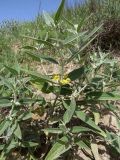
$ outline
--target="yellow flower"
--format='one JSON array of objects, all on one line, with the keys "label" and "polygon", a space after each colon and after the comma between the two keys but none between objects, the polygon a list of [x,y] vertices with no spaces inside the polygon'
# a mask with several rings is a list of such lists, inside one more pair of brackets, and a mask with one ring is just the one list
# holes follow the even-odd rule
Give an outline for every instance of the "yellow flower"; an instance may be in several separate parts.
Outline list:
[{"label": "yellow flower", "polygon": [[60,80],[60,75],[59,74],[55,74],[53,77],[53,80],[58,81]]},{"label": "yellow flower", "polygon": [[63,75],[63,79],[60,78],[62,77],[58,74],[55,74],[52,79],[57,82],[61,84],[62,85],[69,84],[71,82],[70,77],[69,79],[67,74],[65,75]]},{"label": "yellow flower", "polygon": [[62,85],[69,84],[71,80],[69,79],[71,78],[68,78],[60,80],[60,82]]}]

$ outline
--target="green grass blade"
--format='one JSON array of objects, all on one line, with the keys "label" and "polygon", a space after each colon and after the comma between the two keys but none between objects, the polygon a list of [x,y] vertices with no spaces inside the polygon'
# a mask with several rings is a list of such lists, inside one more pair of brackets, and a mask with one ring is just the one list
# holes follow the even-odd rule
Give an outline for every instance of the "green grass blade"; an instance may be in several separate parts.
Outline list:
[{"label": "green grass blade", "polygon": [[54,20],[55,24],[58,24],[59,21],[64,7],[65,1],[66,0],[62,0],[60,5],[55,15]]}]

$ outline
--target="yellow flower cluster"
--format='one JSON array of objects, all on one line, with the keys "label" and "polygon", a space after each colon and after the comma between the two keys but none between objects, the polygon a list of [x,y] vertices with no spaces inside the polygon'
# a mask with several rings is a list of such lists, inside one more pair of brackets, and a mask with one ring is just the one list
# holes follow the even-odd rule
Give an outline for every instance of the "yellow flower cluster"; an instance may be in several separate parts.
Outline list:
[{"label": "yellow flower cluster", "polygon": [[67,75],[64,75],[62,79],[61,76],[59,74],[55,74],[53,77],[53,80],[61,84],[61,85],[65,85],[70,83],[71,82],[70,78],[67,77]]}]

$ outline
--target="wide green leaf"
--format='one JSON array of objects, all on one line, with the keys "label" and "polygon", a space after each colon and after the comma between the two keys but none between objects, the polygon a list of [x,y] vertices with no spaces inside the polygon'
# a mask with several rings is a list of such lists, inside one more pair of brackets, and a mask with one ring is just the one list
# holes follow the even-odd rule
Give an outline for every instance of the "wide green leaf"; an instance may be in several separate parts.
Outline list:
[{"label": "wide green leaf", "polygon": [[69,141],[67,137],[65,136],[63,137],[56,142],[51,149],[47,155],[45,159],[46,160],[57,160],[55,159],[59,158],[60,154],[61,155],[70,149],[72,147],[69,145]]},{"label": "wide green leaf", "polygon": [[75,144],[77,144],[79,147],[79,149],[85,149],[90,150],[90,149],[86,144],[84,141],[80,140],[76,141]]},{"label": "wide green leaf", "polygon": [[74,99],[72,99],[70,105],[66,111],[63,116],[63,120],[65,124],[69,122],[71,119],[75,111],[76,105],[76,103]]},{"label": "wide green leaf", "polygon": [[85,69],[83,65],[82,67],[81,67],[77,69],[75,69],[68,74],[68,76],[71,80],[72,81],[73,81],[79,78],[85,73]]},{"label": "wide green leaf", "polygon": [[74,126],[71,131],[72,133],[76,133],[87,132],[92,131],[92,130],[86,127],[76,126]]},{"label": "wide green leaf", "polygon": [[20,139],[22,139],[22,135],[21,130],[19,124],[17,124],[17,126],[14,132],[15,135]]}]

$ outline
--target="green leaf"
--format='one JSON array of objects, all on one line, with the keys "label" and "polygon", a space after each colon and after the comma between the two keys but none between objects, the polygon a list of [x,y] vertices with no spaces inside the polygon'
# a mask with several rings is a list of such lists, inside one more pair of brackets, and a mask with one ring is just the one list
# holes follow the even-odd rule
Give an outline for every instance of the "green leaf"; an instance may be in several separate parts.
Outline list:
[{"label": "green leaf", "polygon": [[[77,29],[77,33],[81,28],[81,27],[85,26],[87,21],[89,21],[89,19],[93,14],[93,13],[88,16],[88,15],[85,14],[80,21],[80,24],[79,22]],[[87,18],[85,17],[87,16]]]},{"label": "green leaf", "polygon": [[61,129],[55,128],[47,128],[42,130],[44,131],[44,132],[56,134],[61,134],[63,131]]},{"label": "green leaf", "polygon": [[90,38],[98,31],[100,30],[103,25],[102,23],[100,26],[94,28],[89,34],[84,37],[83,41],[85,41],[85,42]]},{"label": "green leaf", "polygon": [[68,19],[63,16],[62,16],[65,21],[71,26],[74,27],[74,24],[68,20]]},{"label": "green leaf", "polygon": [[46,160],[57,160],[55,159],[59,158],[60,154],[61,155],[70,149],[72,147],[69,145],[69,141],[67,137],[66,136],[62,137],[62,138],[58,140],[59,141],[55,143],[47,155],[45,159]]},{"label": "green leaf", "polygon": [[76,35],[72,35],[74,36],[68,38],[63,41],[64,46],[65,45],[69,44],[80,37],[84,36],[86,32],[83,32]]},{"label": "green leaf", "polygon": [[7,154],[14,148],[17,148],[19,145],[18,141],[15,141],[13,138],[8,145],[7,143],[6,146],[5,144],[3,151],[4,149],[6,155]]},{"label": "green leaf", "polygon": [[54,82],[46,75],[42,75],[42,74],[31,71],[23,69],[21,69],[21,71],[26,73],[32,76],[33,79],[41,80],[50,82],[54,83],[56,82]]},{"label": "green leaf", "polygon": [[22,139],[22,135],[21,130],[19,124],[17,124],[17,128],[15,129],[14,134],[20,139]]},{"label": "green leaf", "polygon": [[71,56],[67,61],[67,63],[69,63],[78,55],[92,42],[97,36],[96,34],[92,39],[92,36],[103,26],[101,25],[98,27],[97,27],[94,29],[93,30],[90,34],[85,37],[84,36],[84,40],[85,44],[81,46],[81,49]]},{"label": "green leaf", "polygon": [[112,111],[112,112],[119,111],[118,107],[114,105],[110,104],[104,104],[104,107]]},{"label": "green leaf", "polygon": [[58,23],[62,14],[63,8],[64,8],[65,0],[62,0],[60,5],[55,15],[54,20],[55,24],[59,24]]},{"label": "green leaf", "polygon": [[72,87],[71,89],[69,84],[67,84],[62,86],[61,85],[60,91],[60,95],[65,95],[63,96],[67,95],[71,95],[72,93]]},{"label": "green leaf", "polygon": [[[69,104],[63,100],[62,102],[63,102],[63,106],[64,106],[64,108],[67,110],[67,109],[69,109],[69,105],[70,105],[70,103]],[[70,102],[70,101],[69,101]]]},{"label": "green leaf", "polygon": [[[94,121],[93,121],[88,117],[89,116],[84,113],[85,112],[80,111],[76,111],[76,114],[79,119],[80,119],[92,128],[96,130],[96,133],[98,133],[104,137],[106,137],[106,135],[104,131],[103,130],[102,131],[100,127],[96,125]],[[100,132],[97,132],[98,131]]]},{"label": "green leaf", "polygon": [[35,60],[39,62],[41,62],[41,59],[48,61],[55,64],[59,64],[56,60],[50,57],[46,56],[42,56],[42,55],[30,52],[26,52],[26,54],[27,54],[33,58]]},{"label": "green leaf", "polygon": [[8,120],[4,120],[6,121],[1,122],[0,127],[0,137],[2,135],[9,126],[10,122]]},{"label": "green leaf", "polygon": [[16,121],[12,123],[10,130],[10,133],[13,134],[15,133],[13,132],[17,129],[18,123],[17,119]]},{"label": "green leaf", "polygon": [[39,43],[50,46],[51,47],[53,47],[53,45],[47,41],[39,39],[33,37],[27,36],[22,36],[22,37],[34,40],[38,42]]},{"label": "green leaf", "polygon": [[103,101],[112,100],[110,101],[115,101],[120,100],[120,94],[119,93],[109,92],[91,92],[88,94],[87,95],[88,98],[86,98],[90,100],[91,99],[97,101],[98,100]]},{"label": "green leaf", "polygon": [[84,66],[81,67],[72,71],[68,74],[68,78],[72,79],[70,80],[73,81],[79,78],[85,73],[85,69]]},{"label": "green leaf", "polygon": [[38,82],[35,78],[35,80],[31,80],[31,83],[34,88],[38,90],[42,90],[43,86],[44,88],[45,82],[44,81],[39,79]]},{"label": "green leaf", "polygon": [[84,141],[80,140],[79,140],[76,142],[74,143],[77,144],[79,147],[79,149],[85,149],[90,150],[90,148],[86,145]]},{"label": "green leaf", "polygon": [[12,67],[10,67],[6,65],[3,66],[10,71],[13,75],[17,75],[18,73],[16,69]]},{"label": "green leaf", "polygon": [[31,118],[32,117],[32,113],[23,113],[21,119],[22,120],[27,120]]},{"label": "green leaf", "polygon": [[54,20],[48,13],[44,11],[43,14],[43,15],[45,22],[47,25],[53,27],[51,26],[55,26],[54,21]]},{"label": "green leaf", "polygon": [[120,135],[115,134],[111,132],[111,133],[107,131],[106,130],[107,134],[106,140],[108,144],[109,143],[114,149],[115,147],[115,149],[119,154],[120,152]]},{"label": "green leaf", "polygon": [[76,105],[76,103],[74,99],[72,99],[70,104],[69,108],[68,108],[63,116],[63,120],[65,124],[69,122],[71,119],[75,111]]},{"label": "green leaf", "polygon": [[32,142],[24,142],[26,141],[22,142],[21,146],[24,147],[35,147],[39,145],[38,143]]},{"label": "green leaf", "polygon": [[[43,104],[45,101],[43,97],[39,97],[38,99],[34,98],[26,98],[28,97],[21,99],[20,98],[19,103],[22,105],[30,105],[34,103],[36,103]],[[25,114],[26,114],[26,113],[25,112]]]},{"label": "green leaf", "polygon": [[72,133],[76,133],[87,132],[92,131],[92,130],[86,127],[76,126],[74,126],[71,131]]},{"label": "green leaf", "polygon": [[10,101],[7,99],[0,99],[0,108],[9,107],[12,105],[11,101]]}]

